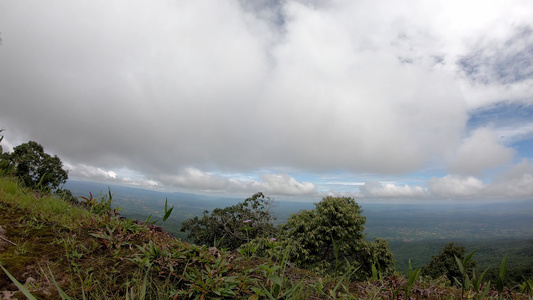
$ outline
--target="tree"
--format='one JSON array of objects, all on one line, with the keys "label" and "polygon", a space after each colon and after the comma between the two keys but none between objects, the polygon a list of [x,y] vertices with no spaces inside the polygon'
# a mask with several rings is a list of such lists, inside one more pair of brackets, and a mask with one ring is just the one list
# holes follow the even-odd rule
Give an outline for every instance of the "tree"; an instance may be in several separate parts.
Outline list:
[{"label": "tree", "polygon": [[[359,266],[358,276],[366,278],[371,275],[373,265],[383,273],[390,273],[393,269],[393,257],[386,241],[378,240],[371,242],[365,240],[364,227],[367,218],[361,215],[362,211],[360,207],[353,198],[327,196],[320,202],[315,204],[316,208],[312,210],[303,210],[296,214],[291,215],[287,222],[282,228],[284,240],[288,241],[287,246],[291,248],[291,259],[301,267],[314,268],[331,272],[337,270],[343,263],[347,262],[352,266]],[[342,266],[347,268],[347,263]]]},{"label": "tree", "polygon": [[210,215],[208,211],[204,211],[202,218],[196,217],[187,220],[182,223],[181,232],[189,231],[188,238],[192,238],[194,243],[207,245],[220,247],[233,250],[250,240],[258,237],[271,235],[275,230],[272,222],[275,218],[270,212],[272,202],[270,198],[266,197],[261,193],[256,193],[251,197],[235,205],[221,209],[217,207]]},{"label": "tree", "polygon": [[20,178],[24,185],[31,188],[39,189],[43,188],[52,190],[56,190],[59,186],[65,183],[68,178],[68,173],[62,168],[63,164],[57,156],[52,156],[46,153],[41,145],[33,141],[28,142],[15,147],[12,153],[6,153],[2,154],[2,160],[7,162],[6,168],[11,168],[13,175]]},{"label": "tree", "polygon": [[[458,281],[462,279],[462,274],[455,259],[455,256],[462,261],[465,259],[466,249],[464,246],[457,246],[453,243],[448,243],[437,256],[432,256],[432,257],[429,263],[422,267],[422,275],[426,275],[435,279],[444,275],[453,283],[456,277]],[[465,267],[470,277],[476,265],[476,260],[470,260]]]}]

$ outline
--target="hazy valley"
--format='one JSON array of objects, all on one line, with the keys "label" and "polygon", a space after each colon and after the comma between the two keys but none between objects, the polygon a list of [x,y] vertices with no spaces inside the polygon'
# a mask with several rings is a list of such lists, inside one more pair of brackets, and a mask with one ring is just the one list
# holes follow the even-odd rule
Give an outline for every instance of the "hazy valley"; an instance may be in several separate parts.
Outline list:
[{"label": "hazy valley", "polygon": [[[508,253],[510,268],[528,265],[529,272],[533,275],[533,237],[533,201],[528,201],[501,203],[460,203],[454,202],[447,204],[424,203],[416,204],[383,204],[361,203],[366,221],[366,229],[367,239],[382,238],[387,240],[395,256],[397,269],[405,273],[410,259],[415,267],[419,267],[427,263],[432,255],[437,255],[446,243],[453,242],[466,246],[469,251],[477,249],[476,259],[481,268],[491,267],[496,268],[504,255]],[[215,208],[233,205],[244,199],[207,196],[176,192],[170,193],[120,186],[109,186],[113,195],[113,203],[120,207],[122,216],[144,220],[152,213],[152,220],[162,217],[165,199],[176,208],[165,224],[165,229],[177,237],[186,239],[186,235],[180,231],[182,222],[189,218],[200,215],[205,210],[211,211]],[[313,202],[277,201],[273,209],[278,223],[283,223],[291,214],[303,209],[313,209]],[[87,196],[91,191],[95,197],[97,192],[107,193],[108,185],[88,182],[68,181],[65,187],[72,191],[74,195]]]}]

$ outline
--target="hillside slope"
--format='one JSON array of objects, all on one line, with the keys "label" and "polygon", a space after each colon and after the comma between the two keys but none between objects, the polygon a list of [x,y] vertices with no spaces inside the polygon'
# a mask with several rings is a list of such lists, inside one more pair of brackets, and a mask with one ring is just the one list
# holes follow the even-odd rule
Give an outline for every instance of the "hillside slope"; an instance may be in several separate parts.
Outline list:
[{"label": "hillside slope", "polygon": [[[84,205],[74,205],[51,196],[44,196],[19,186],[15,179],[0,177],[0,264],[37,299],[277,299],[389,299],[393,297],[405,300],[407,292],[414,299],[452,299],[460,296],[460,290],[440,282],[425,281],[414,277],[411,283],[400,275],[383,278],[376,272],[374,280],[362,282],[349,282],[346,273],[335,276],[324,276],[293,267],[288,261],[254,257],[247,253],[227,252],[185,243],[162,231],[160,227],[120,217],[107,211],[100,214],[93,213],[89,210],[111,199],[105,197],[98,199],[89,198]],[[4,272],[0,270],[0,299],[25,299],[20,289]],[[507,292],[506,297],[517,299],[528,299],[525,295]],[[271,250],[282,254],[283,250],[274,246]],[[496,290],[490,293],[496,297]]]}]

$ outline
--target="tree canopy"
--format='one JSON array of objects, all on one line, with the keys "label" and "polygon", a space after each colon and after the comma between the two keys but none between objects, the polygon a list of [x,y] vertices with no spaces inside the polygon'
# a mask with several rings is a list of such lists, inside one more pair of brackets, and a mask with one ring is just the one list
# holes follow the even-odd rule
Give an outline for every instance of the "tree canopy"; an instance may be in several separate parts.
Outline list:
[{"label": "tree canopy", "polygon": [[59,186],[65,183],[68,178],[68,173],[62,168],[63,164],[57,155],[52,156],[44,152],[43,146],[33,141],[14,147],[13,153],[2,153],[1,158],[3,162],[2,167],[10,170],[14,176],[18,177],[27,186],[31,188],[42,189],[42,188],[54,190],[59,188]]},{"label": "tree canopy", "polygon": [[202,217],[194,217],[183,222],[181,231],[188,231],[188,237],[194,240],[195,244],[204,244],[210,246],[215,245],[222,248],[231,249],[235,249],[253,238],[271,235],[275,230],[272,221],[276,218],[271,214],[270,209],[272,202],[270,198],[266,197],[261,193],[256,193],[251,197],[235,205],[228,207],[215,209],[211,214],[205,210]]},{"label": "tree canopy", "polygon": [[315,204],[316,208],[311,210],[303,210],[291,216],[281,230],[285,240],[289,240],[292,244],[291,257],[299,266],[330,271],[338,269],[341,264],[348,263],[353,266],[359,266],[359,276],[366,277],[371,274],[373,265],[384,273],[390,273],[393,269],[393,257],[386,241],[378,239],[373,242],[366,241],[364,232],[365,217],[361,215],[362,211],[360,207],[353,198],[327,196],[321,201]]},{"label": "tree canopy", "polygon": [[[453,283],[456,277],[459,281],[462,277],[462,274],[456,261],[455,256],[461,260],[464,260],[466,253],[466,248],[463,246],[457,246],[453,243],[448,243],[441,251],[438,255],[432,257],[429,263],[422,267],[422,275],[426,275],[436,279],[444,275]],[[471,275],[473,269],[476,267],[476,260],[470,260],[465,267],[467,273]]]}]

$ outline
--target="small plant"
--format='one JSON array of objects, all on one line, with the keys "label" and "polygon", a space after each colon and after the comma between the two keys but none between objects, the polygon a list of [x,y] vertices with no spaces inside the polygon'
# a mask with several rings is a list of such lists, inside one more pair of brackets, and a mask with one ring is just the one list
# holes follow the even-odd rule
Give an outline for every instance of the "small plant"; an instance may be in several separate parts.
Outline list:
[{"label": "small plant", "polygon": [[113,226],[107,224],[105,225],[106,229],[107,230],[101,233],[91,233],[89,234],[93,236],[101,239],[101,242],[105,245],[107,249],[111,250],[115,250],[120,249],[124,246],[130,245],[129,244],[129,243],[125,241],[124,241],[122,236],[117,230],[117,225]]},{"label": "small plant", "polygon": [[184,269],[182,277],[187,283],[188,289],[180,291],[176,294],[188,298],[200,299],[221,298],[234,298],[237,296],[236,291],[240,283],[238,276],[225,276],[226,273],[230,271],[231,267],[227,261],[220,256],[212,265],[204,264],[204,268],[198,268],[192,267]]},{"label": "small plant", "polygon": [[502,261],[500,266],[499,273],[496,283],[496,287],[498,292],[498,299],[503,299],[504,291],[505,288],[504,283],[505,275],[506,271],[507,259],[507,254]]},{"label": "small plant", "polygon": [[[477,250],[474,250],[461,261],[457,256],[454,256],[458,267],[462,276],[462,280],[460,282],[456,277],[454,279],[457,285],[461,287],[461,299],[463,299],[466,293],[468,299],[485,299],[485,298],[490,290],[490,281],[484,285],[483,278],[488,269],[488,268],[477,277],[476,278],[475,270],[472,270],[472,278],[469,277],[466,267],[472,258],[474,254]],[[473,288],[473,295],[470,293]]]},{"label": "small plant", "polygon": [[258,248],[254,245],[251,245],[250,242],[249,234],[249,230],[254,229],[248,224],[252,222],[253,221],[249,219],[242,221],[247,225],[241,229],[246,232],[246,239],[247,243],[237,251],[244,256],[250,259],[254,256]]},{"label": "small plant", "polygon": [[136,234],[148,231],[148,228],[145,227],[140,225],[132,219],[126,219],[118,221],[118,226],[125,232]]},{"label": "small plant", "polygon": [[153,225],[159,221],[159,219],[158,219],[154,221],[151,220],[152,216],[152,214],[150,214],[144,222],[145,223],[151,225]]},{"label": "small plant", "polygon": [[465,267],[467,264],[472,258],[474,254],[477,250],[473,250],[470,254],[466,256],[464,260],[462,262],[455,254],[454,256],[459,269],[462,276],[462,280],[460,281],[456,278],[454,278],[454,279],[458,286],[461,286],[461,299],[464,298],[464,292],[470,290],[471,282],[466,269]]},{"label": "small plant", "polygon": [[19,244],[18,243],[16,250],[14,252],[15,255],[23,255],[27,254],[29,250],[27,246],[27,241],[23,242],[25,243]]},{"label": "small plant", "polygon": [[113,196],[109,187],[107,195],[103,195],[97,199],[93,197],[92,193],[89,193],[89,197],[79,196],[79,198],[85,201],[81,203],[89,209],[91,213],[102,215],[118,214],[119,208],[112,209],[111,207]]},{"label": "small plant", "polygon": [[413,270],[412,265],[410,259],[409,261],[409,265],[408,282],[404,289],[405,291],[405,298],[408,299],[409,299],[410,294],[414,285],[418,279],[420,275],[421,269],[419,268],[415,270]]},{"label": "small plant", "polygon": [[173,210],[174,206],[173,206],[169,209],[167,209],[167,207],[168,197],[165,202],[164,208],[163,225],[163,227],[166,221],[169,217],[171,214]]},{"label": "small plant", "polygon": [[344,236],[339,240],[335,240],[332,235],[331,238],[334,253],[335,261],[335,266],[334,268],[335,274],[339,274],[337,273],[340,266],[339,261],[338,263],[339,253],[339,249],[341,244],[346,236]]},{"label": "small plant", "polygon": [[33,300],[37,300],[30,292],[26,286],[25,286],[21,283],[10,273],[0,264],[0,267],[5,273],[9,278],[17,287],[28,299]]},{"label": "small plant", "polygon": [[524,280],[520,287],[520,291],[525,294],[528,295],[529,299],[533,299],[533,278],[529,280],[525,280],[527,279],[523,277],[523,281]]},{"label": "small plant", "polygon": [[[23,294],[30,300],[37,300],[37,298],[31,294],[31,293],[26,286],[21,283],[10,273],[0,264],[0,267],[12,281]],[[73,300],[73,298],[69,297],[61,288],[55,279],[49,267],[48,266],[49,275],[50,273],[50,278],[53,284],[57,290],[62,300]]]},{"label": "small plant", "polygon": [[[353,296],[348,294],[349,293],[349,289],[344,283],[345,280],[348,280],[359,270],[360,266],[359,267],[355,267],[350,264],[348,260],[346,260],[346,261],[348,268],[348,272],[344,273],[344,274],[337,283],[333,289],[329,290],[329,296],[333,299],[337,299],[341,298],[343,299],[354,298]],[[341,286],[345,293],[340,293],[342,292],[338,291]]]},{"label": "small plant", "polygon": [[318,296],[326,295],[324,291],[324,286],[325,288],[324,282],[322,278],[323,277],[319,277],[315,282],[310,284],[311,287],[316,291]]},{"label": "small plant", "polygon": [[483,278],[485,274],[488,270],[488,268],[483,271],[479,277],[476,277],[475,272],[474,270],[473,272],[472,283],[472,287],[474,290],[474,295],[475,299],[485,299],[486,295],[488,294],[490,290],[491,282],[489,281],[486,283],[483,282]]}]

